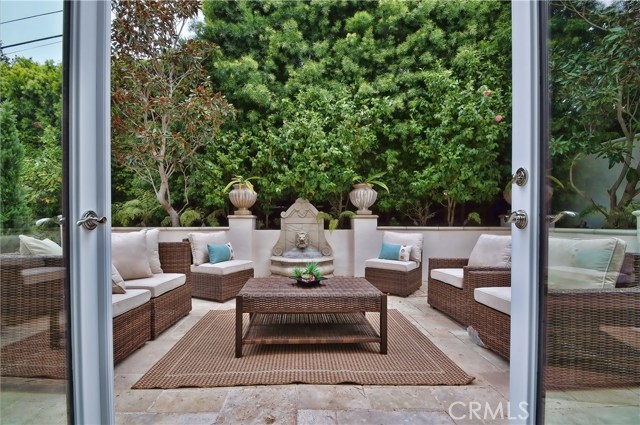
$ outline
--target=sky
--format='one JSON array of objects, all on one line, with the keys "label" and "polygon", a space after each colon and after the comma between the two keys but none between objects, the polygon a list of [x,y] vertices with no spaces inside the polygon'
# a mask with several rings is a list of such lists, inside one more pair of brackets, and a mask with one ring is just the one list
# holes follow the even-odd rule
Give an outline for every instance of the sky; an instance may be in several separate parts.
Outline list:
[{"label": "sky", "polygon": [[[0,39],[3,46],[7,46],[62,34],[63,24],[63,0],[0,0]],[[5,54],[10,58],[17,56],[29,57],[39,63],[43,63],[47,60],[52,60],[57,63],[62,62],[62,37],[55,38],[3,49]],[[187,30],[184,37],[189,37],[193,34]],[[201,14],[199,20],[203,19]]]},{"label": "sky", "polygon": [[[7,46],[37,39],[61,35],[63,27],[63,0],[42,0],[38,1],[26,0],[0,0],[0,38],[3,46]],[[11,58],[18,56],[29,57],[42,64],[46,60],[52,60],[60,63],[62,59],[62,37],[55,38],[3,49],[5,54]],[[17,19],[22,19],[14,22],[9,22]],[[48,14],[41,16],[34,15]]]}]

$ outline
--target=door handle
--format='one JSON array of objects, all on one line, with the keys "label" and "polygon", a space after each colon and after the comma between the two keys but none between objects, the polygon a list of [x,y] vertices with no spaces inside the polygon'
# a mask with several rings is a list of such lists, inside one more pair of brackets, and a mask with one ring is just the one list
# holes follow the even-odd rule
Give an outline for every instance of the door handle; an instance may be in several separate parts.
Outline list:
[{"label": "door handle", "polygon": [[107,218],[103,216],[99,218],[95,212],[91,210],[86,210],[83,214],[81,219],[77,221],[77,225],[83,227],[88,230],[94,230],[98,224],[103,224],[107,222]]},{"label": "door handle", "polygon": [[525,229],[528,223],[528,218],[527,213],[523,210],[518,210],[511,213],[506,219],[506,223],[513,224],[519,229]]},{"label": "door handle", "polygon": [[562,211],[554,215],[550,215],[546,216],[546,219],[549,224],[553,224],[560,220],[566,216],[571,217],[575,217],[578,215],[576,212],[570,211]]}]

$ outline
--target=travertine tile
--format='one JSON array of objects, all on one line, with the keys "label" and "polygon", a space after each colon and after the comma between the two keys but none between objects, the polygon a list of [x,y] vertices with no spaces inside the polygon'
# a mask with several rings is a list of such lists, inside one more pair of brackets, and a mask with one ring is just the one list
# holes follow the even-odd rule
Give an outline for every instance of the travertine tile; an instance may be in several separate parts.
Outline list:
[{"label": "travertine tile", "polygon": [[149,410],[151,412],[192,413],[217,412],[222,408],[229,391],[227,388],[184,388],[180,389],[163,390]]},{"label": "travertine tile", "polygon": [[161,390],[125,390],[117,391],[114,398],[115,410],[117,412],[147,412],[161,393]]},{"label": "travertine tile", "polygon": [[297,425],[337,425],[337,414],[335,411],[325,410],[307,410],[303,409],[297,411]]},{"label": "travertine tile", "polygon": [[409,425],[428,424],[439,425],[455,424],[444,412],[438,411],[402,411],[354,410],[337,411],[338,425],[345,424],[352,425],[359,424],[396,425],[400,425],[404,424]]},{"label": "travertine tile", "polygon": [[347,409],[367,409],[371,407],[368,399],[362,386],[348,385],[297,385],[298,401],[298,409],[305,409],[343,410]]},{"label": "travertine tile", "polygon": [[215,423],[217,419],[217,413],[202,413],[180,414],[156,413],[116,413],[115,420],[116,425],[175,425],[211,425]]},{"label": "travertine tile", "polygon": [[296,424],[296,410],[297,396],[295,386],[265,386],[263,387],[241,387],[229,389],[227,397],[216,421],[217,424]]},{"label": "travertine tile", "polygon": [[424,386],[365,386],[365,394],[369,400],[372,409],[381,410],[409,409],[426,410],[442,410],[441,405],[434,396],[432,392],[432,387]]},{"label": "travertine tile", "polygon": [[621,407],[584,407],[577,409],[549,409],[545,410],[545,423],[551,425],[569,425],[600,424],[623,425],[637,425],[640,421],[640,410],[636,407],[625,406]]}]

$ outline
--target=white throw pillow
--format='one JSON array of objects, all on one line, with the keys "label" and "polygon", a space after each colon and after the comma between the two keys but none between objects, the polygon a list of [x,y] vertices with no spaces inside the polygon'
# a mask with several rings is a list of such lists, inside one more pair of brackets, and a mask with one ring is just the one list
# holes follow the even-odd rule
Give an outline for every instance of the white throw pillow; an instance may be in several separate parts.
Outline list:
[{"label": "white throw pillow", "polygon": [[394,244],[405,245],[411,245],[410,259],[413,261],[420,262],[422,261],[422,257],[423,235],[420,233],[405,233],[385,231],[383,234],[383,241]]},{"label": "white throw pillow", "polygon": [[122,277],[114,265],[112,264],[111,270],[112,276],[112,294],[122,294],[126,293],[126,289],[124,281]]},{"label": "white throw pillow", "polygon": [[188,236],[192,252],[193,264],[197,266],[209,262],[209,257],[208,244],[218,244],[218,245],[227,243],[226,231],[218,231],[216,232],[189,233]]},{"label": "white throw pillow", "polygon": [[152,273],[155,274],[163,273],[161,266],[159,252],[159,229],[147,229],[146,235],[147,239],[147,255],[150,267]]},{"label": "white throw pillow", "polygon": [[19,235],[20,245],[20,255],[54,256],[59,256],[63,255],[63,251],[60,245],[49,239],[40,240],[26,235]]},{"label": "white throw pillow", "polygon": [[481,234],[472,251],[469,257],[468,266],[472,266],[511,267],[511,249],[512,243],[510,235],[497,235]]},{"label": "white throw pillow", "polygon": [[147,244],[146,229],[138,232],[124,233],[112,233],[112,260],[113,264],[120,273],[124,280],[128,280],[149,277],[152,275],[147,254]]}]

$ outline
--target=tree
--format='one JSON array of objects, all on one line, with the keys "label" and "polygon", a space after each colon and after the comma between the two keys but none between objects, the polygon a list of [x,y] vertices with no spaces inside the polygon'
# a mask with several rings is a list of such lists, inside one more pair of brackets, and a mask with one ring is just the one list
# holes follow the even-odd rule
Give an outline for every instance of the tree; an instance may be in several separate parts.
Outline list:
[{"label": "tree", "polygon": [[[112,100],[113,152],[117,161],[146,181],[152,188],[159,203],[169,216],[173,226],[180,226],[180,214],[188,207],[193,169],[201,159],[198,154],[204,146],[213,142],[224,119],[232,114],[232,109],[223,96],[214,90],[203,65],[213,57],[215,48],[212,44],[196,40],[180,40],[181,29],[198,13],[200,2],[185,0],[166,2],[148,0],[132,1],[118,0],[111,3],[114,16],[112,31]],[[172,195],[174,190],[180,190],[182,199]]]},{"label": "tree", "polygon": [[21,172],[24,150],[18,135],[16,119],[11,102],[4,101],[0,103],[0,137],[2,141],[0,148],[0,229],[19,229],[26,223],[29,216],[22,180]]},{"label": "tree", "polygon": [[[456,88],[470,91],[468,96],[457,103],[454,90],[449,93],[449,114],[474,104],[477,90],[486,85],[497,95],[486,101],[497,114],[510,110],[510,82],[510,3],[495,1],[329,1],[276,1],[260,2],[240,0],[234,2],[204,1],[205,22],[198,29],[199,38],[215,42],[221,48],[210,70],[212,81],[223,90],[237,110],[236,120],[226,122],[221,129],[222,137],[230,139],[235,151],[244,152],[243,173],[263,176],[257,208],[266,212],[276,204],[292,202],[297,195],[293,189],[319,200],[330,200],[333,209],[342,204],[337,194],[342,192],[344,200],[350,187],[345,178],[351,173],[367,175],[373,171],[387,171],[390,193],[383,193],[376,205],[391,214],[417,210],[422,223],[432,215],[427,206],[443,202],[441,189],[428,181],[426,170],[433,166],[432,161],[449,161],[433,155],[420,155],[432,131],[447,137],[445,127],[437,131],[433,127],[449,125],[447,121],[434,118],[442,106],[442,99],[430,91],[428,78],[435,73],[446,71],[455,76]],[[465,183],[467,195],[456,197],[457,202],[477,201],[488,202],[499,193],[501,182],[510,169],[510,128],[506,121],[500,126],[484,124],[484,118],[475,113],[471,132],[477,138],[476,154],[482,158],[481,142],[491,139],[487,157],[495,159],[485,185]],[[336,158],[334,169],[318,167],[336,150],[345,158]],[[475,164],[456,161],[462,175],[472,174]],[[359,130],[364,137],[363,149],[353,147]],[[232,141],[243,141],[242,148]]]},{"label": "tree", "polygon": [[[564,166],[571,182],[570,163],[578,157],[591,154],[608,160],[610,169],[618,163],[620,169],[615,180],[607,190],[610,205],[599,205],[591,199],[593,209],[605,216],[605,226],[614,227],[628,208],[640,194],[640,158],[633,155],[640,145],[640,42],[640,2],[615,2],[607,6],[594,1],[582,1],[576,2],[562,1],[554,3],[552,25],[558,35],[552,48],[552,60],[551,71],[553,91],[554,125],[552,132],[552,152],[554,159],[569,158],[569,165]],[[581,189],[573,186],[573,190],[586,197]]]}]

